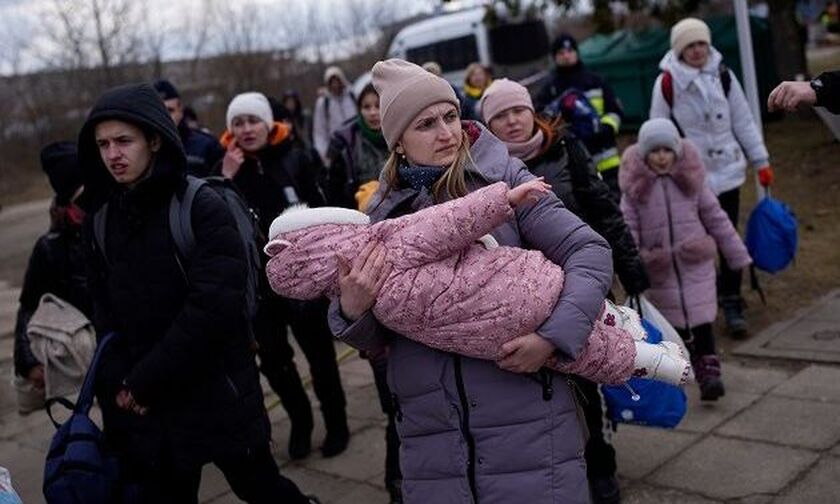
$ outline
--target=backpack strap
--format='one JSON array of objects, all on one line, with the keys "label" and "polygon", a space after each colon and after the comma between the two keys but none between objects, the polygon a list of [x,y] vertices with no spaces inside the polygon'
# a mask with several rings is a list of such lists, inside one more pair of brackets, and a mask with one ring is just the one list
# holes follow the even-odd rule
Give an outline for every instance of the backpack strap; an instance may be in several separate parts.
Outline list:
[{"label": "backpack strap", "polygon": [[96,245],[106,262],[108,262],[105,245],[105,239],[107,222],[108,204],[107,202],[93,215],[93,224],[94,240]]},{"label": "backpack strap", "polygon": [[724,92],[724,96],[728,98],[729,94],[731,88],[732,80],[731,74],[728,66],[721,62],[719,66],[719,78]]},{"label": "backpack strap", "polygon": [[669,118],[676,127],[680,136],[684,139],[685,135],[683,130],[673,114],[673,103],[674,97],[673,80],[673,76],[668,70],[664,70],[661,76],[660,85],[661,83],[661,91],[664,99],[669,106]]},{"label": "backpack strap", "polygon": [[57,429],[61,425],[55,420],[51,410],[52,405],[56,403],[60,404],[71,410],[76,414],[88,416],[94,400],[94,386],[99,365],[99,363],[106,348],[115,337],[115,333],[112,332],[105,335],[99,342],[88,368],[75,405],[67,399],[63,397],[57,397],[51,398],[46,401],[46,412]]},{"label": "backpack strap", "polygon": [[170,201],[169,212],[169,218],[170,230],[178,253],[180,257],[185,259],[189,258],[195,247],[195,238],[192,226],[191,215],[193,202],[197,193],[207,182],[194,176],[187,176],[187,187],[179,201],[177,195],[173,195]]},{"label": "backpack strap", "polygon": [[660,82],[662,95],[669,107],[673,108],[673,78],[671,73],[667,70],[662,72]]}]

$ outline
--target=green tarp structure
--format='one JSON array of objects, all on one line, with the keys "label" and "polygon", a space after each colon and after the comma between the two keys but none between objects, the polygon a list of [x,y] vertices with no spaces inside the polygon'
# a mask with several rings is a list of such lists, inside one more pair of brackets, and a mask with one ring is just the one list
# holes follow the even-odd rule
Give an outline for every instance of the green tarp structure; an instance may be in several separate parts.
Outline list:
[{"label": "green tarp structure", "polygon": [[[595,35],[579,44],[579,53],[582,60],[589,69],[602,75],[612,87],[624,107],[626,116],[624,123],[628,128],[638,128],[648,117],[653,86],[659,73],[659,62],[670,48],[670,28],[653,28],[637,32],[623,30],[607,35]],[[773,55],[771,35],[766,19],[751,16],[751,28],[759,92],[763,113],[766,113],[766,98],[778,81]],[[712,45],[723,54],[725,64],[731,68],[742,82],[736,23],[734,16],[706,18],[712,34]]]}]

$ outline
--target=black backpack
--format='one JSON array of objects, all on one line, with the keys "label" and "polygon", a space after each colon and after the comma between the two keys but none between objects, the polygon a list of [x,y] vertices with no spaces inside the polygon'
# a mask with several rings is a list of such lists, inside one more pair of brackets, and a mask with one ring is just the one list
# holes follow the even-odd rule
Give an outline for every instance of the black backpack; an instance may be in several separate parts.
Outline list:
[{"label": "black backpack", "polygon": [[[225,201],[233,216],[246,253],[248,264],[248,276],[246,290],[246,317],[249,322],[249,331],[257,311],[259,287],[261,271],[260,246],[265,240],[259,228],[257,216],[230,180],[220,176],[203,178],[187,176],[188,185],[180,199],[177,194],[173,194],[169,207],[169,228],[177,250],[175,258],[186,281],[186,269],[182,261],[188,262],[195,247],[195,239],[191,219],[193,202],[198,191],[205,187],[212,189]],[[106,203],[93,216],[95,242],[100,252],[107,262],[105,251],[105,236],[108,203]]]}]

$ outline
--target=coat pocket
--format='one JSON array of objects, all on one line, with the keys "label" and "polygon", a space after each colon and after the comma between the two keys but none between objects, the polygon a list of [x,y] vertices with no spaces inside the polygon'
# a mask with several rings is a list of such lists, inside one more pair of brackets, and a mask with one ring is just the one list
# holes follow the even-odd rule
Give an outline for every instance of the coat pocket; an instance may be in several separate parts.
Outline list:
[{"label": "coat pocket", "polygon": [[639,254],[643,262],[647,274],[653,284],[658,284],[669,277],[671,265],[671,255],[669,250],[663,247],[650,248],[640,247]]},{"label": "coat pocket", "polygon": [[678,254],[681,259],[687,263],[695,264],[714,259],[717,251],[716,245],[714,239],[709,235],[705,235],[701,237],[688,239],[682,242],[678,246]]}]

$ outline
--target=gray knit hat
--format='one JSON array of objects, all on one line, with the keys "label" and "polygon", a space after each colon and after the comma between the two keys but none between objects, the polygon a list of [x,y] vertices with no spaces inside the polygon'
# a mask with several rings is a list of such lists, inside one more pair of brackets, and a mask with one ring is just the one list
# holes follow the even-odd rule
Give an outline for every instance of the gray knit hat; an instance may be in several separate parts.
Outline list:
[{"label": "gray knit hat", "polygon": [[679,133],[677,129],[671,120],[662,118],[655,118],[647,121],[640,127],[638,138],[638,147],[642,156],[645,157],[653,150],[659,147],[665,147],[675,152],[678,158],[682,153],[682,146]]},{"label": "gray knit hat", "polygon": [[454,104],[460,113],[460,104],[451,85],[445,80],[412,63],[399,59],[391,59],[377,62],[372,69],[372,82],[380,96],[381,128],[389,150],[393,149],[412,120],[424,109],[434,104],[444,102]]}]

